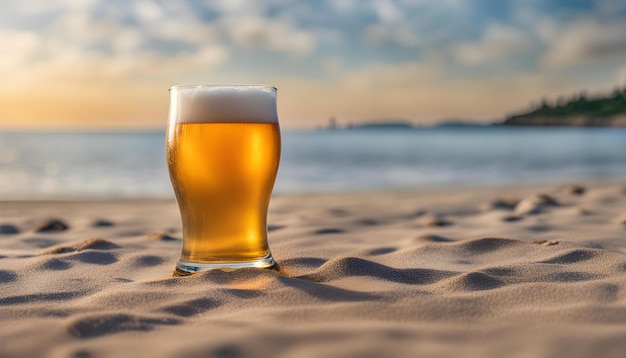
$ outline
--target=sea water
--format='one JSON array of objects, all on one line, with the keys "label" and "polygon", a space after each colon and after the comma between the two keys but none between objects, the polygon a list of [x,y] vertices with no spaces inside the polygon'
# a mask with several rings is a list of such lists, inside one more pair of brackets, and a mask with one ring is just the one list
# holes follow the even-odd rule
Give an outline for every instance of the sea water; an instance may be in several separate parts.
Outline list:
[{"label": "sea water", "polygon": [[[333,192],[371,190],[404,190],[440,187],[468,187],[498,185],[543,183],[571,183],[589,180],[607,180],[626,181],[626,129],[542,128],[480,127],[466,128],[376,129],[313,131],[283,131],[281,163],[274,193]],[[100,198],[173,198],[165,159],[164,132],[20,132],[0,132],[0,200]]]}]

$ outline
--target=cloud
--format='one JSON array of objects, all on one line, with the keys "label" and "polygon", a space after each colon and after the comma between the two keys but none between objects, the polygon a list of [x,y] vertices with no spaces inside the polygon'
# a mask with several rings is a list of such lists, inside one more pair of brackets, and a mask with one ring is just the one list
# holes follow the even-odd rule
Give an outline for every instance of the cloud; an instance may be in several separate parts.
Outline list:
[{"label": "cloud", "polygon": [[452,57],[459,63],[466,65],[479,65],[506,60],[516,56],[524,55],[528,53],[532,50],[532,42],[524,32],[513,27],[496,24],[490,24],[486,28],[482,38],[477,42],[465,42],[454,45],[451,49]]},{"label": "cloud", "polygon": [[626,10],[626,3],[622,0],[595,0],[594,5],[599,14],[611,16],[622,11]]},{"label": "cloud", "polygon": [[204,6],[210,7],[225,15],[264,15],[270,7],[285,9],[289,9],[293,6],[298,6],[289,0],[213,0],[211,1],[206,1]]},{"label": "cloud", "polygon": [[143,33],[146,38],[152,38],[165,41],[171,41],[183,44],[188,44],[200,46],[204,44],[219,43],[218,29],[212,24],[205,24],[193,19],[189,19],[184,21],[174,18],[166,18],[153,25],[147,26]]},{"label": "cloud", "polygon": [[626,19],[615,19],[602,21],[595,19],[582,19],[565,25],[549,23],[544,26],[544,39],[548,48],[540,63],[549,67],[566,66],[604,60],[623,59],[626,54]]},{"label": "cloud", "polygon": [[2,69],[4,74],[9,74],[17,67],[31,62],[37,53],[41,45],[43,40],[37,33],[30,31],[14,30],[0,29],[0,52],[2,55],[2,59],[0,62],[0,69]]},{"label": "cloud", "polygon": [[134,3],[135,12],[140,19],[144,21],[153,21],[161,19],[163,16],[164,12],[160,5],[152,1],[146,0],[142,0]]},{"label": "cloud", "polygon": [[31,74],[41,81],[61,81],[79,84],[89,83],[105,85],[109,83],[131,82],[138,78],[161,78],[167,76],[177,77],[187,74],[214,68],[225,63],[229,57],[229,53],[226,48],[219,46],[208,46],[201,50],[191,53],[184,53],[167,56],[153,52],[145,52],[134,54],[130,56],[117,56],[112,58],[99,53],[86,53],[79,51],[71,51],[67,50],[45,63],[31,68]]},{"label": "cloud", "polygon": [[[52,21],[45,31],[29,31],[0,29],[0,50],[3,54],[0,67],[6,74],[3,79],[3,84],[23,87],[53,81],[61,81],[66,85],[72,82],[81,84],[87,81],[104,85],[121,81],[130,82],[139,78],[161,77],[169,75],[175,76],[195,71],[209,71],[223,64],[228,60],[230,53],[227,47],[219,43],[202,42],[209,37],[203,25],[194,26],[192,22],[178,26],[184,30],[193,30],[191,38],[194,45],[185,51],[165,53],[158,48],[149,46],[149,42],[155,39],[177,39],[175,35],[167,32],[168,22],[161,28],[163,32],[151,32],[149,27],[141,28],[120,23],[107,18],[96,18],[90,12],[75,10],[66,13]],[[9,91],[13,88],[2,86],[0,91]]]},{"label": "cloud", "polygon": [[288,11],[284,11],[278,16],[267,16],[266,11],[272,5],[283,5],[283,8],[290,8],[284,2],[272,0],[220,0],[211,3],[212,8],[222,15],[215,22],[216,26],[228,42],[234,45],[245,48],[251,48],[297,55],[309,55],[315,50],[317,42],[314,33],[300,28],[292,15]]},{"label": "cloud", "polygon": [[[368,2],[362,1],[360,11],[368,10],[361,15],[363,29],[361,39],[363,44],[373,47],[383,47],[387,45],[397,46],[410,49],[418,49],[427,47],[434,48],[440,47],[443,43],[450,41],[451,37],[459,35],[459,26],[463,26],[467,3],[461,0],[441,0],[436,2],[424,0],[398,1],[387,0],[372,0]],[[374,21],[368,20],[374,17]]]},{"label": "cloud", "polygon": [[299,55],[306,55],[310,54],[314,51],[316,44],[316,40],[313,34],[299,29],[288,19],[281,18],[277,19],[269,19],[264,17],[252,16],[225,16],[219,20],[219,24],[226,33],[230,41],[236,45],[247,48],[256,48]]},{"label": "cloud", "polygon": [[388,0],[374,0],[372,3],[375,12],[379,18],[383,22],[395,22],[402,18],[402,13],[395,4],[394,1]]},{"label": "cloud", "polygon": [[409,25],[402,23],[392,23],[390,24],[377,24],[369,26],[364,33],[364,41],[369,44],[376,45],[391,43],[407,47],[417,47],[420,43],[419,39]]}]

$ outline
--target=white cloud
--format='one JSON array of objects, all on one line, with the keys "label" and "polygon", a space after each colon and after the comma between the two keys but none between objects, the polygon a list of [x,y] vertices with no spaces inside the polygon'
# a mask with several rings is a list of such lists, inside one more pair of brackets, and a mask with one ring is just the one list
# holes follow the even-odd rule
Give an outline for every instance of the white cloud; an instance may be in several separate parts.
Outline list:
[{"label": "white cloud", "polygon": [[352,11],[357,5],[358,7],[358,0],[327,0],[328,4],[329,5],[335,9],[343,12],[347,12]]},{"label": "white cloud", "polygon": [[372,5],[377,15],[382,22],[394,22],[399,20],[403,17],[400,11],[396,6],[392,0],[374,0]]},{"label": "white cloud", "polygon": [[288,7],[290,0],[214,0],[207,2],[213,8],[226,15],[262,15],[265,10],[271,5],[280,5],[283,7]]},{"label": "white cloud", "polygon": [[314,51],[316,44],[316,40],[312,33],[298,29],[290,20],[281,18],[269,20],[268,18],[253,16],[226,16],[219,20],[219,23],[231,41],[237,45],[243,47],[258,48],[300,55],[307,55]]},{"label": "white cloud", "polygon": [[419,39],[412,28],[408,24],[402,23],[383,23],[369,26],[364,33],[364,41],[369,44],[375,45],[379,45],[387,43],[394,43],[409,48],[418,46],[420,43]]},{"label": "white cloud", "polygon": [[[90,11],[80,9],[69,11],[58,17],[43,31],[24,31],[0,29],[0,50],[3,54],[0,64],[0,68],[8,74],[3,79],[4,84],[24,87],[37,83],[49,83],[53,81],[61,81],[65,84],[88,81],[102,85],[122,80],[131,81],[135,78],[156,78],[166,76],[175,76],[196,71],[208,72],[225,63],[229,57],[230,51],[226,46],[216,41],[212,41],[214,34],[209,26],[195,21],[172,23],[165,21],[161,24],[138,26],[127,25],[110,18],[94,16]],[[158,49],[147,46],[147,42],[154,39],[173,40],[180,43],[191,43],[192,47],[178,53],[164,53]]]},{"label": "white cloud", "polygon": [[405,18],[402,12],[392,0],[373,0],[371,4],[373,10],[380,22],[370,25],[365,29],[362,40],[367,44],[374,45],[381,45],[389,43],[407,47],[415,47],[419,45],[419,40],[415,30],[411,24]]},{"label": "white cloud", "polygon": [[[469,1],[463,0],[372,0],[359,2],[359,6],[352,9],[352,17],[360,17],[363,21],[362,25],[366,27],[361,32],[361,42],[366,45],[375,46],[393,45],[412,49],[428,49],[439,48],[463,34],[464,28],[467,24],[468,16],[467,8],[471,5]],[[373,17],[374,23],[370,22]]]},{"label": "white cloud", "polygon": [[0,52],[2,55],[0,62],[0,70],[3,70],[3,76],[6,81],[6,76],[11,76],[16,68],[30,64],[34,60],[42,42],[41,36],[31,31],[9,30],[0,29]]},{"label": "white cloud", "polygon": [[226,14],[239,14],[258,13],[260,9],[260,6],[264,5],[262,1],[236,0],[218,0],[213,2],[213,7]]},{"label": "white cloud", "polygon": [[139,47],[143,40],[142,36],[137,30],[128,28],[120,31],[115,37],[112,42],[112,46],[114,50],[118,53],[125,53],[132,52]]},{"label": "white cloud", "polygon": [[49,1],[21,0],[23,1],[11,2],[13,6],[14,4],[18,11],[23,14],[39,14],[61,10],[84,10],[94,6],[99,0],[69,0]]},{"label": "white cloud", "polygon": [[204,24],[198,21],[191,20],[183,21],[175,19],[163,19],[148,29],[149,35],[162,40],[167,40],[187,44],[194,44],[199,45],[209,43],[214,43],[218,42],[218,36],[216,26],[213,24]]},{"label": "white cloud", "polygon": [[541,61],[543,65],[550,67],[565,66],[602,60],[621,59],[626,55],[626,19],[617,19],[602,21],[593,19],[584,19],[571,23],[546,25],[544,31],[544,39],[548,49]]},{"label": "white cloud", "polygon": [[152,1],[146,0],[138,1],[134,4],[135,12],[139,18],[145,21],[154,21],[162,18],[163,14],[163,9],[156,3]]},{"label": "white cloud", "polygon": [[515,28],[497,24],[490,24],[486,29],[480,41],[461,43],[453,46],[451,52],[455,60],[461,64],[470,65],[478,65],[510,59],[512,57],[527,54],[532,48],[532,43],[525,33]]},{"label": "white cloud", "polygon": [[[70,1],[60,13],[61,6],[52,8],[38,2],[25,0],[21,10],[23,14],[27,12],[49,13],[52,21],[48,21],[37,31],[22,31],[0,28],[0,48],[4,54],[0,62],[0,68],[12,74],[5,77],[5,83],[13,82],[46,81],[61,79],[68,81],[98,80],[103,81],[114,81],[124,78],[131,79],[170,76],[181,76],[197,71],[206,74],[227,61],[234,46],[299,55],[309,55],[316,49],[316,39],[314,33],[300,29],[293,20],[285,16],[270,18],[259,15],[224,15],[212,21],[204,21],[189,7],[182,3],[173,8],[165,2],[161,5],[147,0],[129,4],[126,14],[115,9],[114,15],[103,16],[103,8],[96,9],[90,1]],[[223,2],[225,11],[230,13],[253,12],[266,6],[260,2]],[[140,24],[122,21],[120,15],[135,15]],[[170,50],[158,48],[164,44],[174,46]]]},{"label": "white cloud", "polygon": [[515,22],[526,29],[526,33],[538,40],[537,47],[542,47],[544,51],[537,63],[544,68],[565,68],[572,65],[586,64],[592,66],[602,66],[619,64],[620,57],[626,56],[626,20],[622,14],[626,8],[626,3],[622,0],[594,0],[592,9],[584,10],[578,10],[570,9],[565,6],[550,13],[540,11],[541,0],[514,0],[514,7]]},{"label": "white cloud", "polygon": [[620,12],[626,10],[626,2],[622,0],[595,0],[595,7],[597,11],[601,14],[610,16]]},{"label": "white cloud", "polygon": [[210,70],[226,62],[230,55],[226,48],[218,46],[211,46],[194,53],[182,53],[177,55],[165,56],[152,52],[145,52],[131,56],[118,56],[111,58],[99,53],[85,53],[81,51],[67,50],[50,60],[31,67],[29,70],[31,75],[44,82],[55,81],[62,81],[66,84],[71,83],[98,83],[102,85],[109,83],[116,83],[120,80],[128,81],[135,77],[145,77],[158,78],[168,76],[176,76]]}]

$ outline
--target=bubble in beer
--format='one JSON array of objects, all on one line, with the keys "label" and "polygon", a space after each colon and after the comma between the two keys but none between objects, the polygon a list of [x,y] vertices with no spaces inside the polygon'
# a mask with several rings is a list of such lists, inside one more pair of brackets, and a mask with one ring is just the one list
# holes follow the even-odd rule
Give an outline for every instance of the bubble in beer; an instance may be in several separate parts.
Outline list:
[{"label": "bubble in beer", "polygon": [[276,88],[266,86],[218,86],[193,85],[189,86],[175,86],[170,89],[172,99],[171,114],[173,118],[178,118],[178,123],[278,123],[278,119],[276,103]]}]

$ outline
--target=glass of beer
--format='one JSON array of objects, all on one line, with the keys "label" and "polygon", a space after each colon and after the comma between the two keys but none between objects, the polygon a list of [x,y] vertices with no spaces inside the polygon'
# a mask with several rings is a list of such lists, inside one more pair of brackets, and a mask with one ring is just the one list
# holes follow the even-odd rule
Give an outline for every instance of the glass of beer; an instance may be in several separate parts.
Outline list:
[{"label": "glass of beer", "polygon": [[170,176],[182,219],[183,235],[182,253],[175,269],[175,276],[186,275],[210,269],[232,269],[250,267],[270,267],[275,264],[267,241],[267,217],[268,207],[279,164],[281,144],[276,102],[277,89],[271,86],[259,85],[183,85],[170,88],[170,107],[167,134],[167,159]]}]

